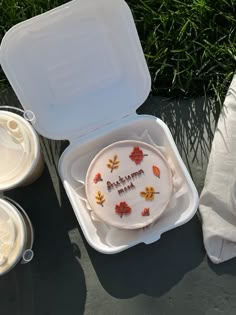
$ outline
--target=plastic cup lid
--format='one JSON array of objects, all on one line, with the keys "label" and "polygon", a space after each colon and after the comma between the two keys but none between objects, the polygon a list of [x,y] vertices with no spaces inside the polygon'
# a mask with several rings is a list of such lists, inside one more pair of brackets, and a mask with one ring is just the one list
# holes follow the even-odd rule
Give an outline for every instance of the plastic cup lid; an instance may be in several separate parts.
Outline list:
[{"label": "plastic cup lid", "polygon": [[30,154],[30,142],[29,137],[26,132],[25,126],[17,119],[17,115],[13,115],[10,113],[0,112],[0,154],[1,158],[0,169],[0,182],[11,181],[14,177],[18,175],[19,173],[24,167],[27,160],[28,159],[24,158]]}]

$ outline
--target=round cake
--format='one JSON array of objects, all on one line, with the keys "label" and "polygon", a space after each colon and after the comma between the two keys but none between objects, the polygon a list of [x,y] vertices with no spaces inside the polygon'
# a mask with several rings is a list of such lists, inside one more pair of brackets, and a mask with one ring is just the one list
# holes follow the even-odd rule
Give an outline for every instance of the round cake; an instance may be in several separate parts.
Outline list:
[{"label": "round cake", "polygon": [[124,229],[135,229],[144,227],[150,224],[159,218],[169,203],[172,192],[172,176],[170,168],[164,156],[155,147],[143,142],[130,140],[116,142],[110,145],[99,152],[92,161],[87,172],[85,186],[88,201],[92,209],[99,218],[109,225]]}]

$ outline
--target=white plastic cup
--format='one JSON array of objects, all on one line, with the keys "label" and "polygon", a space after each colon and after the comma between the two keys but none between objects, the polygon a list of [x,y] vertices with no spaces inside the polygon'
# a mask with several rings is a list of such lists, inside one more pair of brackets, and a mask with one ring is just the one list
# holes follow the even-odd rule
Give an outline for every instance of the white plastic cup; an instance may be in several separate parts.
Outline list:
[{"label": "white plastic cup", "polygon": [[6,274],[16,266],[20,262],[24,264],[30,262],[33,257],[33,250],[32,250],[34,238],[34,234],[33,227],[29,218],[24,209],[15,202],[8,198],[4,199],[0,199],[0,276]]},{"label": "white plastic cup", "polygon": [[[1,172],[0,177],[0,191],[9,190],[19,186],[27,185],[35,181],[42,173],[44,166],[44,162],[40,148],[39,137],[30,123],[21,116],[11,112],[0,110],[0,122],[1,132],[0,136],[2,137],[0,144],[0,150],[4,150],[5,156],[9,156],[9,160],[12,161],[13,166],[10,170],[6,168],[6,173]],[[2,170],[4,170],[4,161],[1,161],[2,165]],[[4,143],[4,135],[7,135],[7,139]],[[8,163],[8,159],[4,159]],[[8,148],[8,141],[9,143],[9,151]]]}]

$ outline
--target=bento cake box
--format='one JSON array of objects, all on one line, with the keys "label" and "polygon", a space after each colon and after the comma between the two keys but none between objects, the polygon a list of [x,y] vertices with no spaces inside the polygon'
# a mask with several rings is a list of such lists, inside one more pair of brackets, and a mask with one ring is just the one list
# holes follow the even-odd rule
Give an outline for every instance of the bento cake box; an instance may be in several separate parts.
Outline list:
[{"label": "bento cake box", "polygon": [[[34,127],[43,136],[57,140],[69,140],[70,144],[61,157],[59,163],[59,174],[79,223],[89,244],[100,252],[108,254],[116,253],[142,242],[148,244],[158,240],[163,233],[189,221],[196,212],[198,204],[198,193],[181,158],[168,128],[161,120],[153,116],[136,114],[136,109],[147,99],[151,86],[151,79],[130,9],[123,0],[75,0],[15,26],[7,32],[2,41],[0,51],[1,65],[24,109],[33,111],[36,118]],[[174,208],[165,210],[163,215],[152,225],[146,228],[131,231],[112,228],[104,223],[93,218],[85,201],[78,193],[82,182],[73,176],[74,165],[82,179],[87,165],[100,150],[113,142],[123,140],[137,140],[144,132],[159,146],[164,147],[172,161],[175,169],[182,178],[185,193],[178,199]]]}]

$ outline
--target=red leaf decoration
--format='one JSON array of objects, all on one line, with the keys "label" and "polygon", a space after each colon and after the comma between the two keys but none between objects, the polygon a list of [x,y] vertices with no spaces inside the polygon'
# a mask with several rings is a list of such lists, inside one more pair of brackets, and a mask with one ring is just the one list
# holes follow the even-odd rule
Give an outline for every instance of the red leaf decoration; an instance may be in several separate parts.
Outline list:
[{"label": "red leaf decoration", "polygon": [[115,212],[122,218],[123,215],[127,215],[131,213],[131,209],[126,202],[120,202],[120,204],[115,206]]},{"label": "red leaf decoration", "polygon": [[100,181],[104,181],[103,180],[100,173],[97,173],[94,178],[94,182],[95,184]]},{"label": "red leaf decoration", "polygon": [[149,216],[150,214],[150,209],[148,208],[144,208],[144,209],[141,213],[142,216]]},{"label": "red leaf decoration", "polygon": [[160,169],[156,166],[154,166],[152,167],[154,175],[158,177],[159,179],[160,177]]},{"label": "red leaf decoration", "polygon": [[129,156],[131,160],[135,162],[136,164],[140,164],[143,159],[144,155],[142,150],[138,147],[134,147],[132,152]]}]

